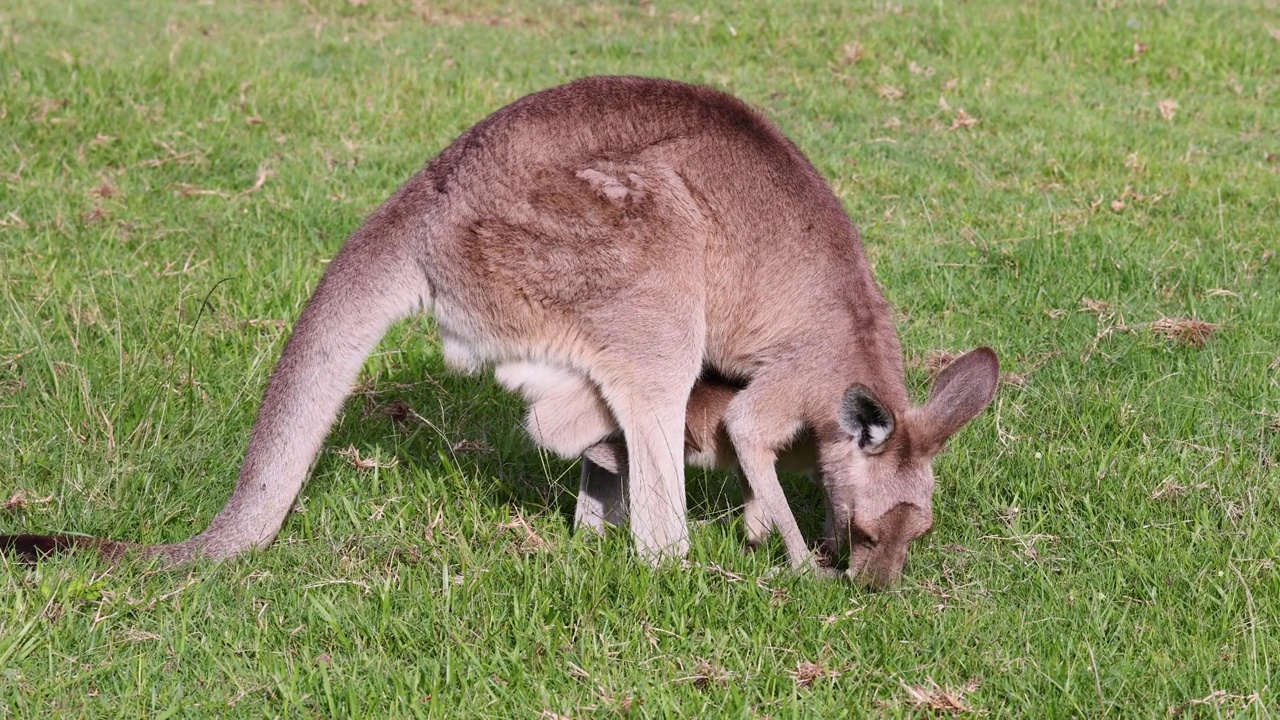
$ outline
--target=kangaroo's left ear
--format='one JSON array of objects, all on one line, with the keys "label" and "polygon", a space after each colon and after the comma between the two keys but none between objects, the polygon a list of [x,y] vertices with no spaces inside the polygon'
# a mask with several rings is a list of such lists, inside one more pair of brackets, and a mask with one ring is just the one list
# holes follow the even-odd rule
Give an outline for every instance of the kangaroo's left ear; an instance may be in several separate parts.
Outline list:
[{"label": "kangaroo's left ear", "polygon": [[854,384],[847,389],[843,397],[838,417],[838,421],[842,429],[856,440],[859,448],[868,453],[873,454],[883,450],[885,443],[892,436],[895,426],[894,416],[871,394],[868,388],[860,384]]},{"label": "kangaroo's left ear", "polygon": [[956,359],[936,377],[928,402],[921,408],[919,430],[913,425],[912,438],[924,453],[933,453],[940,449],[948,438],[987,407],[994,398],[999,376],[999,362],[993,350],[987,347],[979,347]]}]

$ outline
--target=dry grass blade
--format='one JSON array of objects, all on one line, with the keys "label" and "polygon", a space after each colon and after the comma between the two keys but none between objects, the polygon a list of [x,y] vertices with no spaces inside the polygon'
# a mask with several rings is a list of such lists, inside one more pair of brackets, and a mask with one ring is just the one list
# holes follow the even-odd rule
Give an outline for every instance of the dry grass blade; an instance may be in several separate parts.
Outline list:
[{"label": "dry grass blade", "polygon": [[978,679],[971,680],[964,686],[960,688],[951,688],[939,686],[936,682],[930,679],[927,684],[917,685],[908,685],[904,682],[900,683],[915,708],[954,714],[974,712],[973,708],[965,703],[965,694],[976,690],[979,683]]},{"label": "dry grass blade", "polygon": [[135,628],[131,628],[124,631],[123,638],[123,642],[137,642],[161,640],[162,636],[155,633],[139,630]]},{"label": "dry grass blade", "polygon": [[499,524],[500,529],[516,531],[524,534],[519,548],[520,553],[530,553],[546,549],[548,545],[547,541],[540,537],[518,509],[514,518],[511,522]]},{"label": "dry grass blade", "polygon": [[1228,297],[1236,299],[1240,299],[1242,297],[1241,293],[1223,288],[1215,288],[1206,291],[1206,295],[1213,297]]},{"label": "dry grass blade", "polygon": [[261,189],[265,184],[267,180],[276,174],[274,170],[269,168],[266,164],[262,164],[259,168],[255,181],[253,185],[240,193],[242,196],[254,193]]},{"label": "dry grass blade", "polygon": [[745,578],[741,575],[733,572],[714,564],[704,564],[682,559],[681,564],[684,569],[702,569],[713,575],[720,577],[731,583],[741,582]]},{"label": "dry grass blade", "polygon": [[704,689],[713,685],[726,685],[731,678],[732,674],[710,660],[703,659],[697,662],[691,674],[677,679],[675,682],[690,682],[699,689]]},{"label": "dry grass blade", "polygon": [[[1211,706],[1218,707],[1229,704],[1238,706],[1240,713],[1250,706],[1260,702],[1260,696],[1257,692],[1248,695],[1232,694],[1222,690],[1215,690],[1205,697],[1191,700],[1180,705],[1170,707],[1167,713],[1167,717],[1175,717],[1195,706]],[[1216,717],[1219,713],[1213,713]]]},{"label": "dry grass blade", "polygon": [[51,113],[64,108],[70,104],[70,101],[66,99],[43,98],[36,101],[29,119],[33,124],[45,122]]},{"label": "dry grass blade", "polygon": [[53,494],[43,498],[28,498],[23,490],[17,490],[3,506],[3,510],[16,510],[25,508],[31,504],[41,504],[49,502],[54,498]]},{"label": "dry grass blade", "polygon": [[[263,163],[259,168],[253,184],[249,187],[237,193],[230,192],[222,190],[201,188],[185,183],[178,183],[177,188],[178,195],[182,197],[201,196],[214,196],[229,200],[250,195],[260,190],[270,178],[275,176],[276,172]],[[179,157],[176,153],[173,157]]]},{"label": "dry grass blade", "polygon": [[1081,299],[1081,311],[1091,313],[1101,318],[1111,314],[1111,303],[1085,297]]},{"label": "dry grass blade", "polygon": [[[1025,555],[1031,560],[1037,560],[1041,557],[1036,544],[1042,541],[1049,543],[1056,543],[1061,539],[1057,536],[1048,534],[1026,534],[1024,535],[1014,535],[1007,537],[996,535],[984,535],[981,539],[1014,542],[1020,545]],[[1011,508],[1012,511],[1017,511],[1017,508]]]},{"label": "dry grass blade", "polygon": [[180,183],[177,185],[178,191],[178,195],[182,197],[203,196],[214,196],[229,199],[234,196],[224,191],[199,188],[187,183]]},{"label": "dry grass blade", "polygon": [[336,585],[348,585],[360,588],[362,590],[362,594],[367,595],[371,592],[370,586],[363,581],[347,579],[332,579],[315,582],[302,586],[302,590],[307,590]]},{"label": "dry grass blade", "polygon": [[370,458],[362,457],[358,449],[353,444],[347,448],[343,450],[336,451],[337,454],[347,460],[352,466],[358,470],[365,471],[375,469],[388,469],[397,466],[399,461],[398,458],[393,458],[387,462],[383,462],[375,458]]},{"label": "dry grass blade", "polygon": [[480,453],[484,454],[494,452],[484,439],[463,439],[452,444],[451,449],[456,453]]}]

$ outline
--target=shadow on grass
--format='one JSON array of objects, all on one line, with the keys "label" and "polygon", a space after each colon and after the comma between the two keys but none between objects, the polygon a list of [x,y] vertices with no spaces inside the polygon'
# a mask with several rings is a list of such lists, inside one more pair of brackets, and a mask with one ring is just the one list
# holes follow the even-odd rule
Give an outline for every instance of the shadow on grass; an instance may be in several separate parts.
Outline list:
[{"label": "shadow on grass", "polygon": [[[334,485],[335,469],[351,461],[334,452],[352,446],[366,456],[374,452],[393,453],[407,475],[437,476],[456,472],[450,491],[463,493],[494,510],[513,507],[526,517],[557,512],[567,526],[572,526],[580,469],[579,460],[565,460],[535,447],[520,425],[525,411],[523,400],[499,387],[488,372],[473,377],[449,373],[436,358],[412,355],[406,362],[366,384],[348,401],[305,490],[313,497],[342,490]],[[736,474],[691,468],[685,473],[689,523],[732,525],[740,516],[742,497]],[[782,480],[803,534],[816,541],[823,528],[822,490],[803,476],[786,475]],[[781,546],[772,549],[776,562],[786,562]]]}]

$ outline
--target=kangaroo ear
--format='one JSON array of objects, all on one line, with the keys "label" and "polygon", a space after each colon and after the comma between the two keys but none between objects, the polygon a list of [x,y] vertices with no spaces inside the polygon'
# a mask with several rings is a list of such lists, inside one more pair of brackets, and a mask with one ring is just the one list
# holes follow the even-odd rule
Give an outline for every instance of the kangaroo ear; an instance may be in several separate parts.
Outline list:
[{"label": "kangaroo ear", "polygon": [[913,432],[913,439],[919,442],[922,451],[932,453],[941,448],[948,438],[987,407],[994,398],[999,375],[999,363],[995,352],[987,347],[979,347],[958,358],[938,374],[929,398],[920,415],[920,429],[918,433]]},{"label": "kangaroo ear", "polygon": [[856,384],[848,388],[843,397],[838,417],[841,428],[855,439],[860,449],[873,454],[883,449],[885,443],[894,432],[895,424],[893,416],[870,392],[864,385]]}]

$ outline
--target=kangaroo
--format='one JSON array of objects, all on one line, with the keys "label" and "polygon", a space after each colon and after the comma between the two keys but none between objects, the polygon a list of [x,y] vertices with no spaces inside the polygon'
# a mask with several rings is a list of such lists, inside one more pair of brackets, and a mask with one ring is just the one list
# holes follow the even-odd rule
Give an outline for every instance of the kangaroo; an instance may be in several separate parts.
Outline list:
[{"label": "kangaroo", "polygon": [[[900,342],[854,226],[830,188],[798,148],[756,110],[718,90],[665,80],[633,77],[591,77],[522,97],[468,129],[401,187],[354,232],[331,262],[298,320],[269,380],[232,495],[204,531],[180,543],[140,549],[173,564],[198,556],[218,560],[268,545],[277,534],[361,366],[390,324],[412,313],[434,312],[447,365],[468,372],[514,364],[543,373],[548,386],[589,387],[607,406],[627,445],[628,523],[637,553],[653,563],[688,551],[682,442],[687,398],[704,365],[746,385],[724,409],[724,426],[762,517],[781,532],[792,567],[807,567],[812,560],[778,485],[774,457],[804,426],[813,429],[827,486],[847,488],[848,504],[833,508],[850,537],[870,548],[868,565],[884,569],[882,539],[920,532],[931,523],[932,452],[989,400],[997,370],[993,353],[981,354],[923,410],[911,408],[905,393]],[[25,537],[6,541],[33,547],[66,540]],[[107,556],[118,552],[119,544],[98,545]],[[579,456],[585,448],[558,448]]]},{"label": "kangaroo", "polygon": [[[512,390],[521,392],[530,404],[525,427],[537,444],[548,449],[582,446],[593,437],[602,438],[583,450],[581,480],[574,525],[600,531],[607,524],[622,525],[627,517],[623,475],[627,466],[625,445],[619,440],[602,401],[587,387],[577,387],[578,393],[566,393],[564,383],[552,389],[530,382],[519,367],[507,367],[498,380]],[[882,525],[878,541],[872,541],[865,532],[853,533],[851,523],[837,521],[837,507],[846,518],[855,501],[855,485],[824,484],[815,435],[806,427],[776,454],[777,469],[805,473],[824,485],[826,517],[820,546],[823,557],[833,558],[848,545],[852,549],[847,574],[854,579],[864,572],[863,578],[873,587],[889,586],[901,574],[910,541],[931,529],[901,510]],[[739,470],[739,463],[724,423],[725,413],[742,386],[710,374],[701,376],[692,389],[686,408],[685,455],[687,465],[710,469]],[[937,418],[960,414],[950,422],[963,424],[981,411],[993,398],[995,383],[990,373],[975,400],[959,406],[970,389],[961,386],[949,387],[954,381],[971,382],[976,368],[999,371],[995,353],[985,346],[965,354],[938,372],[928,403],[915,412]],[[741,473],[748,548],[757,547],[771,530],[766,515]]]}]

